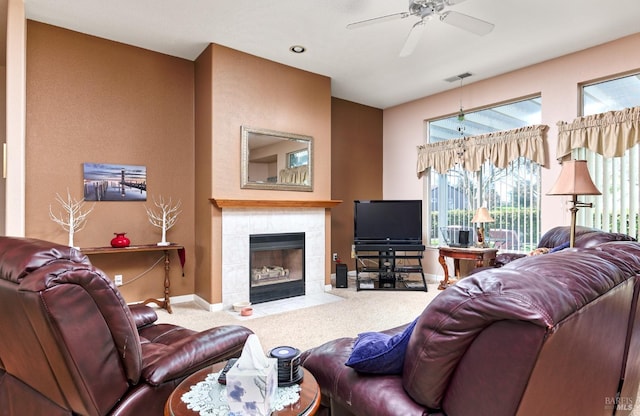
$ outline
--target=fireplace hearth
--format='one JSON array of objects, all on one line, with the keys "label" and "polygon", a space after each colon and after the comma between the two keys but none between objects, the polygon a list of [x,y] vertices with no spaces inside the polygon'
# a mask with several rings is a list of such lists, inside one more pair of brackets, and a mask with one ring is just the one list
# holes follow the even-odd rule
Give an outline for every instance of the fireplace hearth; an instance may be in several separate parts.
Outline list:
[{"label": "fireplace hearth", "polygon": [[297,296],[305,295],[305,232],[299,233],[257,234],[250,235],[250,265],[249,269],[250,291],[250,301],[254,304]]}]

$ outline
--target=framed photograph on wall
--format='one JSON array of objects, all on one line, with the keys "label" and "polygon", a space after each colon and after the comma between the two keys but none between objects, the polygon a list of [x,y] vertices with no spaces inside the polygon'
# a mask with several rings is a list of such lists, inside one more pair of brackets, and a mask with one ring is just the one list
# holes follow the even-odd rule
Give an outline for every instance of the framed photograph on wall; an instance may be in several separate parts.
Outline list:
[{"label": "framed photograph on wall", "polygon": [[147,197],[146,180],[146,166],[94,163],[83,163],[84,197],[85,201],[146,201]]}]

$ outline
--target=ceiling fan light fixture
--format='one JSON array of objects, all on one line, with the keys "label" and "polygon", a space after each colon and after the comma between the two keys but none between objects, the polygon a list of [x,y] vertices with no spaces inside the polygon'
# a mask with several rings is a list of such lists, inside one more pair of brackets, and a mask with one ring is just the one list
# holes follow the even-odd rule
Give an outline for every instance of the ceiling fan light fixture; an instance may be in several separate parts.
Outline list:
[{"label": "ceiling fan light fixture", "polygon": [[436,12],[435,8],[428,6],[424,6],[426,7],[422,7],[422,8],[419,13],[418,13],[421,19],[431,19]]},{"label": "ceiling fan light fixture", "polygon": [[347,29],[355,29],[375,23],[398,19],[402,19],[411,16],[421,19],[412,26],[399,55],[401,57],[405,57],[411,54],[418,42],[418,36],[423,31],[426,21],[431,20],[433,16],[438,16],[440,21],[475,34],[480,36],[485,35],[492,31],[494,27],[493,24],[485,21],[459,12],[446,10],[445,8],[462,2],[467,0],[409,0],[408,12],[401,12],[368,19],[352,23],[347,25]]}]

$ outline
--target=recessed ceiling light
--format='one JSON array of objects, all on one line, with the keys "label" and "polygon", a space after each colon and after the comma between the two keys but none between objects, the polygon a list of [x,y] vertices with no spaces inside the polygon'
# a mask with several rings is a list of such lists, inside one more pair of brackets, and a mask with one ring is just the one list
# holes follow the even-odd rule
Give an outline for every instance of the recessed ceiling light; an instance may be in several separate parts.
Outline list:
[{"label": "recessed ceiling light", "polygon": [[290,51],[294,53],[299,54],[303,53],[307,50],[306,49],[304,46],[298,45],[294,45],[289,48]]}]

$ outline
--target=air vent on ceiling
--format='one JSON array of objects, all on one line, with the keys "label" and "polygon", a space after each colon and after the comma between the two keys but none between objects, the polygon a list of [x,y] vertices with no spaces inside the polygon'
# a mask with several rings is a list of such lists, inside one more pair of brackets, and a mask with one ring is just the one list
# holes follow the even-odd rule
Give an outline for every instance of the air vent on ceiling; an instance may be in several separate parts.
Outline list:
[{"label": "air vent on ceiling", "polygon": [[445,81],[450,82],[456,82],[468,77],[472,76],[472,74],[468,72],[466,72],[464,73],[450,77],[445,79]]}]

